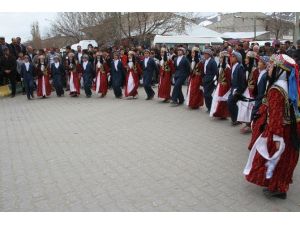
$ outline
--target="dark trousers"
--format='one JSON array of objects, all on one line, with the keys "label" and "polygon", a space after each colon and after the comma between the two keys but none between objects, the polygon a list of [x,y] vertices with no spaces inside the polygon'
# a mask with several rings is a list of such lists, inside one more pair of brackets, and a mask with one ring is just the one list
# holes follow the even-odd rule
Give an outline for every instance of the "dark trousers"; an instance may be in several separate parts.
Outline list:
[{"label": "dark trousers", "polygon": [[60,96],[64,94],[63,86],[62,81],[62,77],[60,76],[54,76],[53,79],[53,84],[56,91],[57,96]]},{"label": "dark trousers", "polygon": [[204,92],[205,104],[208,110],[210,111],[212,102],[212,94],[215,88],[215,86],[213,85],[211,85],[207,87],[204,86]]},{"label": "dark trousers", "polygon": [[84,88],[86,96],[91,96],[92,94],[91,90],[92,80],[90,76],[88,75],[84,75],[83,78],[84,84]]},{"label": "dark trousers", "polygon": [[154,96],[155,94],[154,90],[152,88],[152,77],[154,77],[150,74],[144,74],[143,79],[143,83],[144,89],[146,93],[148,98],[150,98]]},{"label": "dark trousers", "polygon": [[212,102],[212,94],[215,88],[214,81],[213,82],[214,75],[205,75],[203,79],[203,86],[204,92],[205,104],[208,110],[209,111],[210,111]]},{"label": "dark trousers", "polygon": [[173,89],[171,99],[172,97],[172,101],[180,104],[184,102],[184,96],[182,92],[182,86],[184,83],[186,79],[186,77],[176,77],[174,78],[175,82]]},{"label": "dark trousers", "polygon": [[236,122],[238,113],[238,107],[236,103],[237,103],[237,99],[235,98],[234,97],[232,94],[230,94],[227,101],[228,108],[230,112],[232,122]]},{"label": "dark trousers", "polygon": [[10,93],[14,96],[16,93],[16,78],[15,74],[9,74],[4,76],[9,80],[11,87],[12,93]]},{"label": "dark trousers", "polygon": [[121,85],[115,84],[113,83],[112,85],[115,97],[118,98],[122,96],[122,92]]},{"label": "dark trousers", "polygon": [[152,84],[150,83],[151,84],[146,83],[148,84],[144,84],[144,89],[146,93],[148,98],[153,97],[155,94],[154,90],[152,88]]},{"label": "dark trousers", "polygon": [[29,99],[31,95],[33,98],[33,91],[34,85],[33,78],[25,78],[23,81],[24,84],[27,97]]}]

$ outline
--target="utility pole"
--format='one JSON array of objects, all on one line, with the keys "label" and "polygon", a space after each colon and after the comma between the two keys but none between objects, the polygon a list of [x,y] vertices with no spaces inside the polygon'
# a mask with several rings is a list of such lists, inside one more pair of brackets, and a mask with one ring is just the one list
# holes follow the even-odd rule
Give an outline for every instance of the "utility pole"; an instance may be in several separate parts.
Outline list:
[{"label": "utility pole", "polygon": [[256,17],[255,15],[253,19],[254,21],[254,42],[256,39]]},{"label": "utility pole", "polygon": [[300,38],[300,32],[299,28],[300,24],[299,22],[300,16],[300,12],[295,12],[295,18],[296,16],[294,31],[294,45],[296,46],[297,39],[298,41]]}]

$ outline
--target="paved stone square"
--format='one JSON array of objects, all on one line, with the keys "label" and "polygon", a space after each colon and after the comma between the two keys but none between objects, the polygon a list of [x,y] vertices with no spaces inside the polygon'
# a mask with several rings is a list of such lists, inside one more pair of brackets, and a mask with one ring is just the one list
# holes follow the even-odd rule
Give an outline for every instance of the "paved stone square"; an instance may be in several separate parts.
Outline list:
[{"label": "paved stone square", "polygon": [[239,134],[239,128],[230,126],[230,122],[210,119],[205,110],[189,110],[185,106],[173,107],[155,100],[144,101],[144,89],[139,89],[139,99],[135,100],[115,99],[111,90],[106,98],[101,99],[95,96],[89,99],[82,95],[78,98],[65,97],[58,99],[53,91],[51,98],[28,101],[25,96],[19,95],[14,98],[0,98],[0,211],[300,211],[300,170],[298,165],[294,175],[294,182],[291,186],[287,200],[267,200],[262,194],[262,189],[245,181],[242,172],[248,156],[247,144],[250,136]]}]

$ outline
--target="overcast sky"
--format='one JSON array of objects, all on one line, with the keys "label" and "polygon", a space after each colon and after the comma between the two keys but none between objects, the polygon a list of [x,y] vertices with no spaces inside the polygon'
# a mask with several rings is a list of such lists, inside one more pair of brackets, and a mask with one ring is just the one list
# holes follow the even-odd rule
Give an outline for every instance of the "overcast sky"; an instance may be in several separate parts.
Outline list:
[{"label": "overcast sky", "polygon": [[[4,36],[6,38],[6,42],[11,43],[11,38],[19,36],[21,37],[23,42],[31,39],[30,26],[34,21],[39,21],[40,29],[42,37],[46,35],[49,30],[51,22],[56,18],[56,12],[36,13],[29,12],[25,13],[6,13],[0,12],[0,36]],[[198,15],[200,14],[204,16],[211,15],[215,13],[205,13],[194,13]]]},{"label": "overcast sky", "polygon": [[23,42],[24,41],[29,40],[31,37],[30,30],[30,26],[34,21],[38,21],[40,26],[41,33],[42,37],[44,34],[45,36],[48,31],[50,26],[51,20],[55,20],[56,13],[46,12],[48,13],[0,13],[0,36],[4,36],[6,38],[6,42],[10,43],[12,37],[20,36]]}]

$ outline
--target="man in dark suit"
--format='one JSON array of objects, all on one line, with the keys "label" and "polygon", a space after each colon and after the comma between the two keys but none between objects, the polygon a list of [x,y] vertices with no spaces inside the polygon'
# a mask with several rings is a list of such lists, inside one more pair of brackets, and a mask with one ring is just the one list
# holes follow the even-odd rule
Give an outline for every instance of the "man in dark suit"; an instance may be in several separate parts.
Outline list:
[{"label": "man in dark suit", "polygon": [[268,74],[267,65],[269,61],[269,57],[267,56],[261,56],[258,63],[259,74],[256,86],[254,90],[255,90],[256,94],[255,104],[251,113],[251,121],[255,118],[260,106],[261,106],[263,98],[264,98],[266,91],[267,86]]},{"label": "man in dark suit", "polygon": [[155,94],[154,90],[152,88],[152,80],[154,73],[157,73],[158,69],[155,62],[153,58],[150,57],[150,52],[147,48],[144,52],[144,59],[145,60],[141,61],[143,72],[143,81],[144,89],[147,95],[146,101],[147,100],[152,100]]},{"label": "man in dark suit", "polygon": [[90,98],[92,94],[91,89],[92,84],[93,68],[92,64],[87,60],[89,60],[89,56],[87,55],[83,55],[82,58],[82,62],[83,72],[82,76],[83,76],[84,87],[85,93],[87,98]]},{"label": "man in dark suit", "polygon": [[217,79],[218,73],[218,69],[217,64],[213,57],[213,53],[211,49],[205,49],[203,52],[205,60],[204,67],[203,85],[204,91],[205,104],[207,108],[208,111],[206,112],[210,112],[212,101],[212,94],[215,88],[215,82]]},{"label": "man in dark suit", "polygon": [[3,50],[4,56],[1,57],[0,62],[0,70],[1,68],[0,74],[10,80],[11,87],[12,90],[11,97],[15,97],[16,89],[16,83],[17,65],[16,59],[15,57],[11,55],[9,48],[5,47]]},{"label": "man in dark suit", "polygon": [[22,79],[25,86],[26,93],[27,95],[27,99],[29,100],[32,98],[34,98],[33,92],[34,86],[33,87],[34,80],[34,76],[35,70],[34,65],[30,62],[29,57],[30,56],[26,55],[24,57],[24,62],[21,66],[21,79]]},{"label": "man in dark suit", "polygon": [[237,102],[240,98],[244,92],[247,86],[246,77],[245,71],[242,64],[242,55],[238,52],[234,51],[230,60],[232,64],[231,86],[230,94],[227,101],[227,104],[231,115],[232,125],[235,126],[240,124],[241,123],[237,121],[238,109]]},{"label": "man in dark suit", "polygon": [[51,74],[53,81],[53,85],[55,88],[57,96],[60,97],[64,95],[63,85],[62,82],[65,75],[65,70],[63,64],[59,62],[59,58],[60,57],[56,56],[54,58],[54,63],[51,64]]},{"label": "man in dark suit", "polygon": [[111,62],[110,66],[111,68],[110,73],[111,77],[112,85],[114,92],[116,98],[122,98],[122,90],[121,88],[123,85],[125,77],[125,72],[121,61],[119,58],[119,54],[116,50],[113,55],[113,59]]},{"label": "man in dark suit", "polygon": [[175,67],[175,73],[174,78],[175,82],[171,98],[172,98],[171,105],[172,106],[177,106],[183,104],[184,100],[184,97],[182,91],[182,86],[189,75],[190,71],[190,65],[188,60],[184,54],[185,54],[185,49],[181,47],[177,50],[178,55],[177,58],[176,57],[174,61]]}]

